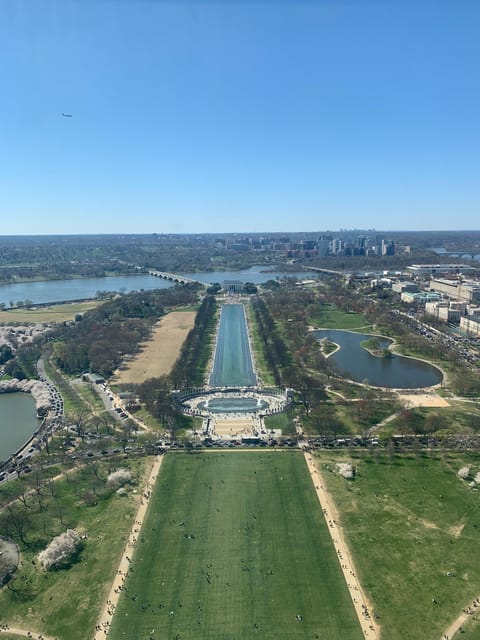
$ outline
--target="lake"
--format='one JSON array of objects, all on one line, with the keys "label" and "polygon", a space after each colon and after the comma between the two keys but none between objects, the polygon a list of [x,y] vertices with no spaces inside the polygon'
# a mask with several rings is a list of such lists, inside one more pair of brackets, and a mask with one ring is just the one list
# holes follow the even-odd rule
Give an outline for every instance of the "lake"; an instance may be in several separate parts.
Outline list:
[{"label": "lake", "polygon": [[35,402],[30,394],[19,392],[13,393],[0,393],[0,460],[6,460],[9,456],[20,448],[27,442],[40,425],[41,421],[36,416],[36,407]]},{"label": "lake", "polygon": [[[136,290],[148,290],[169,288],[175,283],[147,274],[62,280],[29,282],[0,285],[0,302],[10,306],[10,302],[16,303],[20,301],[29,300],[35,304],[94,298],[99,291],[112,291],[124,293]],[[255,266],[242,270],[189,273],[177,274],[208,284],[216,282],[223,283],[224,280],[238,280],[259,284],[286,276],[310,278],[319,275],[306,272],[284,273],[280,271],[266,272],[266,266]]]},{"label": "lake", "polygon": [[340,349],[329,357],[329,361],[333,366],[336,372],[343,377],[359,382],[368,381],[372,386],[383,387],[412,389],[432,386],[441,383],[443,377],[441,371],[428,363],[415,359],[393,354],[391,358],[385,358],[374,356],[362,347],[360,343],[373,337],[378,338],[380,349],[385,348],[394,341],[392,339],[347,331],[328,329],[323,329],[312,332],[319,340],[326,337],[329,341],[339,345]]}]

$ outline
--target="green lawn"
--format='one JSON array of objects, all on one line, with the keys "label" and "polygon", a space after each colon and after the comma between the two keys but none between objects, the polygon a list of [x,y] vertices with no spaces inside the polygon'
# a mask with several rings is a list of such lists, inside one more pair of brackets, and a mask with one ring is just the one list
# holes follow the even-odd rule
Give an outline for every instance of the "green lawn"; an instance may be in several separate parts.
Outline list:
[{"label": "green lawn", "polygon": [[194,640],[224,640],[320,638],[331,640],[361,639],[362,635],[340,569],[302,454],[295,452],[245,452],[170,454],[165,459],[131,565],[132,569],[113,621],[109,640],[142,640],[151,638]]},{"label": "green lawn", "polygon": [[61,304],[48,306],[39,306],[31,309],[23,308],[0,311],[0,323],[9,324],[20,322],[28,323],[45,322],[62,322],[72,320],[76,314],[82,314],[104,303],[98,299],[93,301]]},{"label": "green lawn", "polygon": [[[444,458],[393,456],[381,454],[360,456],[353,459],[358,471],[356,479],[348,483],[333,471],[335,461],[345,459],[345,454],[327,453],[318,454],[324,476],[341,514],[341,520],[354,555],[361,580],[370,596],[383,629],[382,639],[391,640],[439,640],[444,630],[480,592],[480,557],[476,551],[480,540],[480,496],[457,477],[457,470],[465,464],[474,465],[474,475],[480,468],[480,457],[452,456]],[[478,631],[470,636],[479,639]]]},{"label": "green lawn", "polygon": [[369,328],[364,329],[369,323],[367,319],[364,315],[359,313],[342,311],[329,304],[322,304],[319,308],[318,313],[309,319],[311,323],[319,327],[324,328],[352,330],[361,328],[367,332],[368,332]]},{"label": "green lawn", "polygon": [[258,333],[257,323],[251,306],[249,303],[246,307],[247,316],[251,339],[252,347],[254,354],[256,371],[261,380],[264,385],[274,385],[274,378],[269,368],[266,363],[264,352],[263,343]]},{"label": "green lawn", "polygon": [[267,430],[274,429],[281,429],[283,435],[295,435],[296,432],[294,420],[294,411],[290,411],[272,415],[265,418],[265,423]]},{"label": "green lawn", "polygon": [[[36,492],[27,499],[27,508],[20,509],[21,517],[28,519],[26,529],[28,546],[20,543],[21,555],[21,566],[12,585],[13,591],[4,586],[0,591],[0,622],[48,635],[61,640],[87,640],[93,636],[93,631],[103,602],[107,595],[124,546],[124,538],[131,529],[139,495],[135,499],[130,495],[121,497],[105,489],[105,478],[113,466],[106,461],[95,464],[94,474],[88,464],[77,472],[70,472],[68,480],[61,479],[51,488],[44,487],[38,496]],[[49,540],[69,528],[74,528],[88,536],[78,560],[68,569],[45,571],[41,568],[37,559],[38,552],[47,546]],[[130,461],[135,478],[143,477],[143,470],[148,460]]]},{"label": "green lawn", "polygon": [[472,616],[468,620],[462,627],[464,632],[463,634],[457,633],[453,638],[460,640],[461,637],[464,640],[480,640],[480,623],[478,619],[478,613],[477,613],[474,620]]}]

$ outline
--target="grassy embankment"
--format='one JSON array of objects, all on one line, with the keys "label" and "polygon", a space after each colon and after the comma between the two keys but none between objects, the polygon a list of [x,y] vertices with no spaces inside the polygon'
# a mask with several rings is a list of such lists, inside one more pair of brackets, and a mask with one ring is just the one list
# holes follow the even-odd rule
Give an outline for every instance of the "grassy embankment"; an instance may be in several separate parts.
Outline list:
[{"label": "grassy embankment", "polygon": [[99,300],[85,302],[69,303],[46,306],[36,306],[30,309],[22,308],[0,311],[0,323],[8,325],[19,323],[25,323],[30,324],[39,323],[62,322],[73,320],[75,315],[84,313],[98,306],[104,302]]},{"label": "grassy embankment", "polygon": [[438,640],[444,630],[480,592],[480,558],[476,552],[480,534],[479,496],[457,474],[458,469],[466,464],[472,465],[472,476],[480,469],[480,455],[454,454],[441,456],[389,456],[378,452],[373,456],[361,453],[347,459],[358,468],[354,482],[348,482],[332,471],[336,462],[346,460],[345,453],[325,452],[317,455],[319,467],[341,513],[341,522],[355,558],[362,583],[370,594],[383,631],[382,637],[389,640]]},{"label": "grassy embankment", "polygon": [[266,363],[265,356],[264,358],[263,343],[258,332],[258,327],[253,310],[250,304],[246,304],[246,311],[251,340],[251,346],[254,353],[254,360],[257,374],[262,382],[263,386],[274,386],[274,379],[272,373]]},{"label": "grassy embankment", "polygon": [[[57,480],[52,487],[44,488],[27,498],[28,508],[23,509],[27,544],[21,544],[21,565],[11,586],[15,591],[5,587],[0,591],[0,622],[42,633],[63,640],[84,640],[92,636],[94,627],[117,567],[124,544],[124,538],[132,525],[141,491],[133,496],[130,490],[125,498],[106,488],[105,481],[108,474],[115,466],[111,460],[100,463],[92,463]],[[44,571],[36,559],[37,554],[48,544],[52,537],[68,529],[74,528],[87,534],[84,547],[77,560],[68,568],[55,571]],[[145,468],[151,462],[145,459],[128,461],[136,478],[144,478]],[[0,490],[0,498],[3,504],[5,499],[3,486]]]},{"label": "grassy embankment", "polygon": [[154,627],[156,637],[169,638],[180,637],[184,640],[217,640],[229,638],[262,639],[324,637],[341,640],[360,639],[362,634],[346,589],[335,552],[302,455],[297,452],[245,452],[171,454],[165,459],[131,565],[133,569],[126,583],[127,590],[121,597],[109,636],[111,640],[148,637]]}]

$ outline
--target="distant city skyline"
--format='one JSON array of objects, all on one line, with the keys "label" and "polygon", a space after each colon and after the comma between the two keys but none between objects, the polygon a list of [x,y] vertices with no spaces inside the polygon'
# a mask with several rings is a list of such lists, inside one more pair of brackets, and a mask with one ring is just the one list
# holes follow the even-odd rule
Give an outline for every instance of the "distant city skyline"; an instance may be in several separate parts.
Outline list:
[{"label": "distant city skyline", "polygon": [[96,2],[5,0],[0,8],[0,56],[3,61],[0,109],[0,235],[131,233],[263,233],[351,229],[404,230],[478,230],[480,217],[480,86],[478,79],[480,4],[464,0],[455,2],[349,1],[147,2],[123,0]]}]

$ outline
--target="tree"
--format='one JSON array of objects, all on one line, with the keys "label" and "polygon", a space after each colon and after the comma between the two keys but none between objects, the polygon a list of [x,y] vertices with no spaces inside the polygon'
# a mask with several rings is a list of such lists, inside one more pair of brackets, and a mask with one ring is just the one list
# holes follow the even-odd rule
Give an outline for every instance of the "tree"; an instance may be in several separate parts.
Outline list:
[{"label": "tree", "polygon": [[14,504],[8,504],[6,509],[0,520],[0,531],[13,539],[19,540],[24,546],[28,546],[27,535],[29,529],[31,525],[31,515],[27,509]]},{"label": "tree", "polygon": [[111,488],[116,489],[132,482],[132,474],[130,470],[123,468],[121,468],[111,473],[110,473],[107,479],[107,486]]},{"label": "tree", "polygon": [[256,294],[258,290],[256,285],[254,283],[250,282],[246,282],[243,287],[243,291],[248,294]]},{"label": "tree", "polygon": [[12,358],[13,358],[13,352],[10,346],[6,344],[2,344],[0,347],[0,365],[4,364],[5,363]]},{"label": "tree", "polygon": [[67,531],[54,538],[50,543],[47,548],[38,555],[39,560],[44,569],[59,568],[69,564],[72,558],[77,552],[81,545],[81,539],[78,533],[72,529],[68,529]]},{"label": "tree", "polygon": [[221,289],[222,288],[220,284],[218,283],[213,283],[206,289],[207,294],[214,295],[218,293]]}]

